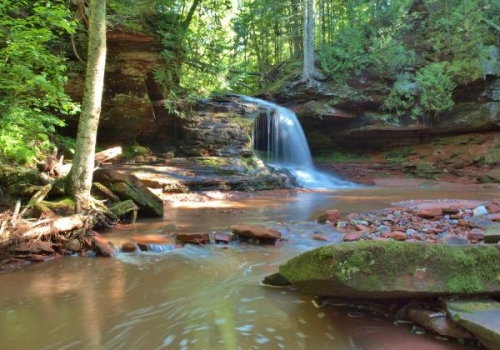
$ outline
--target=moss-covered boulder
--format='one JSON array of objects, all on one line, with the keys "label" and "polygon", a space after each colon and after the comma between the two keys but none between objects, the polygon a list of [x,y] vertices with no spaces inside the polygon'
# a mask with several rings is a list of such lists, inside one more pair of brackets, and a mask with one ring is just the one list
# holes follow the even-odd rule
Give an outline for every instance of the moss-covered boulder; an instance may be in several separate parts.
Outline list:
[{"label": "moss-covered boulder", "polygon": [[409,298],[432,297],[448,295],[474,295],[479,294],[500,295],[500,248],[496,246],[465,245],[457,246],[389,241],[361,241],[326,246],[303,253],[280,266],[279,273],[302,292],[311,295],[366,299]]}]

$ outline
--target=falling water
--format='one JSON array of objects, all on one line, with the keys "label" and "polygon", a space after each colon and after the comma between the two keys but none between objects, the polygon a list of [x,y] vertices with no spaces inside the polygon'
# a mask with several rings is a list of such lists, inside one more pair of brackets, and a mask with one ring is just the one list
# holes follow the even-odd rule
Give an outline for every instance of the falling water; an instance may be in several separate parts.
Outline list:
[{"label": "falling water", "polygon": [[318,171],[314,166],[307,141],[301,126],[295,113],[288,109],[268,101],[246,96],[241,96],[243,100],[262,106],[267,108],[267,115],[257,119],[253,134],[253,145],[255,150],[265,151],[264,159],[268,165],[279,168],[283,168],[289,171],[295,178],[300,185],[306,188],[317,189],[325,189],[355,187],[353,183],[341,179],[330,174]]}]

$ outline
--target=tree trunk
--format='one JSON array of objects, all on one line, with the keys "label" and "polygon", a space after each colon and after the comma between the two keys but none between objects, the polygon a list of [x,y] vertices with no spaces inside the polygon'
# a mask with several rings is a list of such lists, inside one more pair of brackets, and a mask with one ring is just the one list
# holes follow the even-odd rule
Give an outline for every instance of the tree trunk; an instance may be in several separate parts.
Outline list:
[{"label": "tree trunk", "polygon": [[79,213],[89,208],[91,196],[90,193],[94,168],[96,138],[100,114],[103,88],[106,57],[106,0],[90,0],[89,38],[85,88],[76,141],[76,150],[72,168],[68,180],[68,186],[70,194],[74,196],[76,205],[75,211]]},{"label": "tree trunk", "polygon": [[315,38],[315,20],[314,16],[315,6],[315,0],[303,0],[303,48],[304,52],[303,59],[303,73],[302,80],[310,85],[315,85],[315,76],[316,76],[314,64],[315,56],[314,50]]}]

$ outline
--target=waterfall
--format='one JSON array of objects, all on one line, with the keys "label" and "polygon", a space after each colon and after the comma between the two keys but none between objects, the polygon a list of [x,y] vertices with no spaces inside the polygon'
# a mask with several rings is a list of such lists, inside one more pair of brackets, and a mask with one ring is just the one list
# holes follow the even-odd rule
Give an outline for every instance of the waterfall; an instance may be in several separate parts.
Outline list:
[{"label": "waterfall", "polygon": [[267,115],[259,117],[256,121],[252,137],[254,150],[261,154],[261,158],[270,166],[286,169],[292,174],[300,185],[306,188],[317,189],[329,189],[336,188],[355,187],[355,184],[341,179],[333,175],[322,172],[314,168],[313,162],[307,141],[304,133],[295,113],[288,109],[268,101],[246,96],[239,96],[245,101],[267,108]]}]

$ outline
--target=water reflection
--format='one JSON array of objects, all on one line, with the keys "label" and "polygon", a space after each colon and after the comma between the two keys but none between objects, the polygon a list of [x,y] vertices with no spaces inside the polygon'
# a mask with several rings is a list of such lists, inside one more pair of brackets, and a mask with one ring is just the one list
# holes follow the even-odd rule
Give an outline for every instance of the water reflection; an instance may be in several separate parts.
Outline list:
[{"label": "water reflection", "polygon": [[349,318],[344,309],[316,309],[311,302],[311,298],[289,290],[263,288],[258,284],[264,276],[275,272],[280,263],[320,242],[314,242],[305,237],[316,229],[313,223],[299,231],[295,223],[311,220],[326,209],[340,208],[344,214],[385,207],[391,202],[409,198],[440,198],[487,199],[496,194],[478,192],[456,193],[420,190],[413,192],[372,189],[351,191],[256,194],[241,200],[238,215],[207,208],[172,208],[170,219],[163,221],[145,221],[130,230],[116,230],[108,234],[111,240],[118,241],[132,235],[158,233],[169,222],[175,223],[184,230],[213,230],[226,229],[233,223],[268,223],[280,228],[291,239],[284,247],[232,245],[228,248],[188,246],[179,250],[162,253],[120,254],[114,259],[69,258],[31,266],[23,270],[0,276],[2,295],[0,302],[0,347],[4,349],[225,349],[363,349],[367,350],[392,349],[406,350],[417,349],[468,349],[455,342],[447,342],[428,335],[420,336],[410,334],[409,329],[369,315],[361,319]]}]

